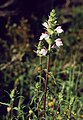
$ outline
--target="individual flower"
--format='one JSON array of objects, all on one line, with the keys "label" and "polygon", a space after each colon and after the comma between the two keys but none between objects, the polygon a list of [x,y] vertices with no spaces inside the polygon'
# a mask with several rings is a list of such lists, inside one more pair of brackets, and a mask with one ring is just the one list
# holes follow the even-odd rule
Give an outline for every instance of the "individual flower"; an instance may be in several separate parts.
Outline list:
[{"label": "individual flower", "polygon": [[33,112],[32,110],[29,110],[29,111],[30,116]]},{"label": "individual flower", "polygon": [[10,112],[11,111],[11,107],[7,107],[7,112]]},{"label": "individual flower", "polygon": [[45,56],[47,53],[47,49],[46,48],[42,48],[40,52],[38,53],[41,55]]},{"label": "individual flower", "polygon": [[46,28],[48,28],[49,27],[47,22],[44,22],[42,25]]},{"label": "individual flower", "polygon": [[41,35],[39,40],[41,40],[45,39],[45,40],[49,39],[49,35],[46,33],[42,33],[42,35]]},{"label": "individual flower", "polygon": [[63,28],[62,30],[61,26],[58,26],[55,30],[58,34],[63,32]]},{"label": "individual flower", "polygon": [[48,106],[51,107],[53,107],[55,102],[55,99],[53,99],[53,100],[48,102]]},{"label": "individual flower", "polygon": [[49,107],[53,107],[54,106],[54,102],[52,101],[51,100],[48,104]]},{"label": "individual flower", "polygon": [[58,47],[63,46],[63,44],[60,38],[57,38],[55,41],[56,46]]}]

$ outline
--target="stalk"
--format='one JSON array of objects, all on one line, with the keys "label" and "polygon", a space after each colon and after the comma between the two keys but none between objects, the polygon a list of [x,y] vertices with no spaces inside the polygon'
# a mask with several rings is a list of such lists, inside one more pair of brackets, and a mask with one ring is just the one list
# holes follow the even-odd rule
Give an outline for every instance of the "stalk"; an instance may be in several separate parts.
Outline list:
[{"label": "stalk", "polygon": [[11,120],[13,119],[13,101],[11,104]]},{"label": "stalk", "polygon": [[37,90],[37,97],[36,101],[37,99],[37,104],[38,116],[38,120],[39,120],[40,113],[39,104],[39,98],[38,93],[39,95],[39,90]]},{"label": "stalk", "polygon": [[41,91],[42,79],[42,57],[40,55],[40,89]]},{"label": "stalk", "polygon": [[23,101],[22,97],[23,87],[23,80],[20,80],[21,84],[20,82],[21,85],[20,92],[21,97],[19,99],[18,106],[19,110]]},{"label": "stalk", "polygon": [[[42,57],[40,55],[39,59],[40,63],[40,82],[39,80],[40,84],[40,87],[38,91],[37,92],[37,97],[38,97],[39,91],[40,89],[41,91],[42,81]],[[39,104],[40,106],[39,99],[37,104],[38,114],[38,120],[39,120],[40,112]],[[37,99],[38,99],[38,98],[37,98]]]},{"label": "stalk", "polygon": [[46,108],[46,96],[48,84],[48,78],[49,80],[48,76],[50,64],[50,50],[51,46],[49,44],[49,55],[47,57],[47,65],[46,78],[45,86],[44,93],[44,116],[45,118]]},{"label": "stalk", "polygon": [[[20,89],[20,93],[21,97],[19,99],[18,105],[18,109],[20,110],[21,108],[21,106],[23,102],[22,94],[23,92],[23,79],[21,79],[20,82],[21,88]],[[22,115],[20,116],[20,112],[21,111],[19,111],[18,112],[18,116],[21,117],[22,119],[23,120],[24,120],[24,115]]]}]

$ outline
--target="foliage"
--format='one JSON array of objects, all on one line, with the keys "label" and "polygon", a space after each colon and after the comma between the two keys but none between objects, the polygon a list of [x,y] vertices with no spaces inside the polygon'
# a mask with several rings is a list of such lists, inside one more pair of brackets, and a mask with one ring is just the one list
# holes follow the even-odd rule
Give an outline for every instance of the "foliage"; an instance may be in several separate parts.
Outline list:
[{"label": "foliage", "polygon": [[[79,8],[72,8],[71,11],[66,13],[64,9],[60,10],[56,10],[58,15],[57,17],[60,18],[59,23],[62,24],[62,28],[64,29],[64,34],[61,35],[61,36],[63,43],[63,48],[62,46],[59,50],[53,49],[49,50],[49,44],[53,45],[54,43],[54,38],[56,39],[53,29],[59,25],[57,24],[55,27],[54,21],[56,21],[55,15],[50,14],[49,17],[51,20],[50,16],[51,16],[53,21],[49,21],[51,25],[52,29],[50,27],[50,31],[47,27],[45,30],[46,32],[46,29],[49,34],[51,39],[49,41],[43,40],[44,43],[41,44],[42,40],[41,39],[39,43],[36,47],[37,51],[33,52],[34,46],[33,46],[35,42],[31,43],[31,39],[34,39],[34,37],[31,33],[30,25],[26,19],[22,18],[19,23],[11,23],[11,19],[9,17],[6,26],[7,32],[6,37],[6,41],[1,38],[0,41],[0,65],[0,82],[0,97],[0,107],[1,111],[5,110],[5,115],[4,112],[0,115],[0,119],[4,120],[8,120],[12,119],[21,120],[19,119],[25,120],[29,119],[30,120],[65,120],[74,120],[78,119],[79,120],[83,119],[82,110],[82,81],[83,77],[82,72],[83,68],[82,59],[83,59],[82,52],[83,51],[82,44],[82,37],[83,39],[82,31],[83,33],[82,22],[83,16],[82,12]],[[50,69],[51,70],[47,71],[46,64],[46,60],[49,54],[50,52]],[[46,74],[47,74],[48,80],[48,84],[45,92],[44,88],[45,89]],[[41,54],[41,50],[44,46],[45,47],[47,51],[45,54]],[[44,103],[45,94],[46,92],[46,103]],[[44,25],[44,27],[47,22],[48,24],[47,20]],[[38,56],[36,58],[36,52]]]}]

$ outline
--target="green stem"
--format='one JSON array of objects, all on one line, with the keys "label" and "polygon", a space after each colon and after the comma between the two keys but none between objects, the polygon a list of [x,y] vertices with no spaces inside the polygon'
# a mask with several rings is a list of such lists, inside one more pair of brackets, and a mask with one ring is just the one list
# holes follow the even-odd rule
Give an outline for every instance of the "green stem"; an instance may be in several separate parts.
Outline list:
[{"label": "green stem", "polygon": [[44,116],[45,118],[46,108],[46,96],[48,84],[48,76],[50,64],[50,50],[51,46],[49,44],[49,50],[48,48],[49,52],[49,55],[47,57],[47,65],[46,78],[45,86],[44,93]]},{"label": "green stem", "polygon": [[13,119],[13,101],[11,104],[11,120]]},{"label": "green stem", "polygon": [[23,91],[23,80],[20,80],[21,87],[20,90],[20,95],[21,97],[19,99],[18,107],[20,110],[21,105],[23,101],[22,95]]},{"label": "green stem", "polygon": [[42,80],[42,57],[40,55],[40,88],[41,90]]},{"label": "green stem", "polygon": [[36,102],[37,100],[37,104],[38,116],[38,120],[39,120],[40,113],[39,104],[39,94],[38,96],[39,92],[37,89],[37,97]]},{"label": "green stem", "polygon": [[[22,94],[23,92],[23,79],[21,79],[20,82],[21,87],[20,90],[20,96],[22,97],[19,98],[18,107],[19,111],[21,108],[21,106],[23,102]],[[20,116],[18,116],[22,118],[22,120],[24,120],[24,115]],[[19,115],[19,112],[18,113]]]},{"label": "green stem", "polygon": [[[41,85],[42,85],[42,57],[41,56],[39,57],[39,61],[40,61],[40,90],[41,90]],[[39,99],[37,104],[37,109],[38,109],[38,120],[39,120],[39,116],[40,116],[40,109],[39,109],[39,104],[41,104],[39,103]],[[37,97],[38,97],[38,94],[39,94],[39,90],[37,91]],[[38,99],[38,98],[37,98]]]}]

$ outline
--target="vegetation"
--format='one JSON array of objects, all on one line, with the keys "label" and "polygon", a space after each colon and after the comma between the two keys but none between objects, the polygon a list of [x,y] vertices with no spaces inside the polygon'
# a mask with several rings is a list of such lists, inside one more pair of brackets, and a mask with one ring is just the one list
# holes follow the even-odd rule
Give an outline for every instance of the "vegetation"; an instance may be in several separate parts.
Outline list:
[{"label": "vegetation", "polygon": [[[82,64],[83,56],[83,49],[82,45],[83,41],[82,42],[83,36],[83,28],[82,24],[83,18],[83,6],[76,6],[78,7],[73,7],[66,10],[64,8],[60,9],[54,9],[50,12],[49,16],[43,16],[42,22],[43,22],[42,26],[43,30],[41,30],[40,26],[36,26],[38,33],[32,33],[31,26],[28,20],[22,17],[19,22],[12,22],[11,17],[8,17],[7,21],[5,25],[5,31],[4,35],[0,39],[0,119],[3,120],[83,120],[83,103],[82,94],[83,88],[82,90],[83,76],[83,62]],[[36,35],[39,34],[38,37],[39,40],[36,40]],[[37,23],[38,23],[38,19],[34,19]],[[40,32],[45,31],[41,34]]]}]

